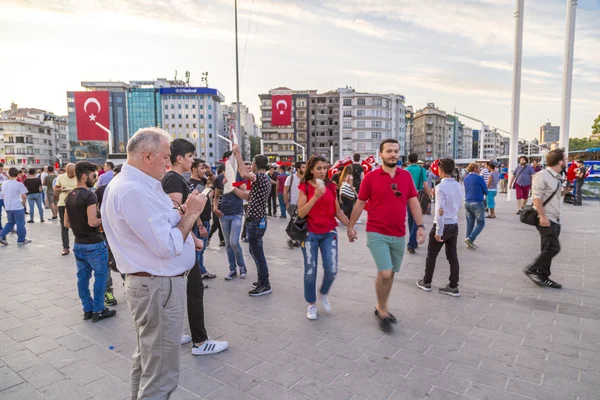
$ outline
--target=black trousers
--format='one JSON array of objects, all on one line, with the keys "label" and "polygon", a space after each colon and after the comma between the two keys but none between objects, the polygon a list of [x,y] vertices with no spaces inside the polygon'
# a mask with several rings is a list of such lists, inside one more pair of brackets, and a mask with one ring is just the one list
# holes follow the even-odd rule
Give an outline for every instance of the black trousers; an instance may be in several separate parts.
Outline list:
[{"label": "black trousers", "polygon": [[209,236],[209,240],[211,239],[214,234],[214,233],[218,231],[220,242],[224,242],[224,238],[221,227],[219,218],[217,216],[213,211],[212,218],[212,222],[210,231]]},{"label": "black trousers", "polygon": [[66,207],[64,206],[59,206],[58,209],[59,217],[61,228],[61,232],[62,244],[64,249],[70,249],[69,240],[69,228],[64,227],[64,218]]},{"label": "black trousers", "polygon": [[241,237],[243,239],[247,239],[247,212],[248,204],[244,204],[243,206],[244,212],[244,216],[245,216],[242,230]]},{"label": "black trousers", "polygon": [[277,214],[277,193],[276,186],[272,184],[271,193],[268,200],[268,215],[271,216],[276,216]]},{"label": "black trousers", "polygon": [[196,262],[190,272],[187,278],[187,308],[190,330],[193,343],[199,343],[209,339],[205,328],[203,302],[204,294],[204,285],[201,276],[200,268],[198,262]]},{"label": "black trousers", "polygon": [[435,238],[436,223],[434,224],[429,235],[429,241],[427,250],[426,265],[424,280],[425,283],[431,283],[436,265],[437,257],[443,246],[445,246],[446,257],[450,264],[449,286],[452,288],[458,287],[459,277],[459,262],[457,252],[458,224],[452,224],[444,226],[444,231],[442,237],[443,242],[438,242]]},{"label": "black trousers", "polygon": [[355,201],[354,199],[350,199],[342,196],[340,196],[341,200],[341,207],[343,212],[346,216],[349,220],[350,219]]},{"label": "black trousers", "polygon": [[578,204],[582,204],[582,192],[583,182],[576,181],[576,199],[575,203]]},{"label": "black trousers", "polygon": [[551,221],[551,227],[543,227],[538,224],[537,229],[540,235],[541,241],[541,252],[532,265],[528,267],[529,271],[537,274],[539,278],[543,280],[548,278],[551,274],[551,266],[553,258],[560,252],[560,246],[559,237],[561,229],[560,224]]}]

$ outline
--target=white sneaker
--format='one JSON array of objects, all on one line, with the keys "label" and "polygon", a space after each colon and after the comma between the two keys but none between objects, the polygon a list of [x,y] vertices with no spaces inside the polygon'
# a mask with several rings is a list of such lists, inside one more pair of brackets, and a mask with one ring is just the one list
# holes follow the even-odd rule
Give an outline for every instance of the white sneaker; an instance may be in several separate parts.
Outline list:
[{"label": "white sneaker", "polygon": [[323,308],[326,313],[331,313],[332,309],[330,303],[329,303],[327,295],[325,295],[321,294],[321,303]]},{"label": "white sneaker", "polygon": [[183,345],[191,342],[192,341],[192,337],[189,335],[182,335],[181,340],[181,345]]},{"label": "white sneaker", "polygon": [[219,353],[227,349],[228,347],[228,342],[224,341],[217,341],[209,339],[205,341],[202,345],[198,347],[199,346],[194,345],[192,349],[192,354],[196,356],[203,355],[207,355]]},{"label": "white sneaker", "polygon": [[306,315],[309,320],[316,320],[317,318],[317,309],[316,305],[309,305],[308,308],[307,313]]}]

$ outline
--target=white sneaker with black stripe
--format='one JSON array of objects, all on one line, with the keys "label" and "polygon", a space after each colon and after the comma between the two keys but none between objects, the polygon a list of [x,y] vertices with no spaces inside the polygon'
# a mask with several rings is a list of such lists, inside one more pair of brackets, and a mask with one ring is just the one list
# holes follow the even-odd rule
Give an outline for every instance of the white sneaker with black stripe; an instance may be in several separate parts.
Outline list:
[{"label": "white sneaker with black stripe", "polygon": [[198,356],[203,355],[207,355],[219,353],[227,349],[228,347],[228,341],[217,341],[209,339],[199,346],[193,345],[192,352],[193,355]]}]

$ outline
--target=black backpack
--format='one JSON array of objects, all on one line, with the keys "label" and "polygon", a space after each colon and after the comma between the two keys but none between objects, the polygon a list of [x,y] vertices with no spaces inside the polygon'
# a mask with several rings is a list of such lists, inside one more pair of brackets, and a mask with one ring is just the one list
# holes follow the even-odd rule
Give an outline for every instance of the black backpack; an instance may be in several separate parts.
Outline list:
[{"label": "black backpack", "polygon": [[353,184],[356,188],[360,185],[361,181],[361,176],[364,171],[362,166],[359,164],[352,164],[352,168]]}]

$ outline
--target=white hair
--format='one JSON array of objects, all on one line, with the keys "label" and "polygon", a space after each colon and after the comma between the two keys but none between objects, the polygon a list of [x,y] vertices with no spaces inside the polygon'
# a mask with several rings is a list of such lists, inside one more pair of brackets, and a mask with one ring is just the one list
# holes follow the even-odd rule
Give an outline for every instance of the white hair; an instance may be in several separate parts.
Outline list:
[{"label": "white hair", "polygon": [[169,143],[171,140],[171,136],[165,131],[159,128],[153,127],[141,128],[129,139],[127,146],[127,154],[130,155],[156,150],[160,145],[162,140],[166,139]]}]

